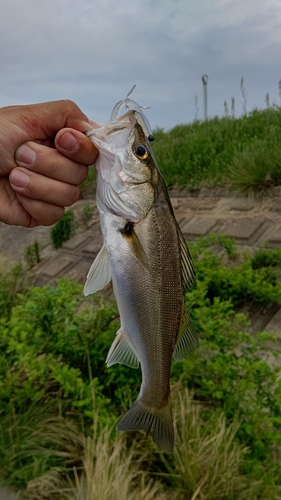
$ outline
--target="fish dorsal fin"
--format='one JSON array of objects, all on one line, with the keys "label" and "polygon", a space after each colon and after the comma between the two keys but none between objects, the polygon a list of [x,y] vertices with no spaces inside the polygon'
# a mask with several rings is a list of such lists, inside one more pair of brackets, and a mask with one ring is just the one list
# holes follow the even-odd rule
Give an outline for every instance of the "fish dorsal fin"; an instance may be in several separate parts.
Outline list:
[{"label": "fish dorsal fin", "polygon": [[180,329],[176,344],[174,350],[173,357],[175,361],[179,361],[183,359],[186,355],[190,353],[197,348],[198,344],[198,337],[191,320],[189,313],[186,308],[185,304],[183,304],[183,308],[182,312]]},{"label": "fish dorsal fin", "polygon": [[102,289],[110,282],[112,274],[111,266],[108,254],[104,244],[96,257],[88,273],[87,278],[84,289],[84,295],[88,296],[87,295],[95,293],[97,291]]},{"label": "fish dorsal fin", "polygon": [[129,246],[131,251],[135,257],[147,271],[149,270],[149,266],[147,258],[145,252],[139,239],[134,230],[134,225],[131,221],[127,221],[123,229],[120,231],[122,235],[126,240]]},{"label": "fish dorsal fin", "polygon": [[190,287],[194,286],[196,284],[195,273],[193,265],[192,260],[187,244],[181,231],[178,226],[178,235],[181,255],[182,271],[183,286],[185,291]]},{"label": "fish dorsal fin", "polygon": [[111,346],[107,356],[106,363],[108,367],[114,364],[119,363],[126,365],[133,368],[139,368],[139,360],[137,356],[132,348],[128,342],[128,338],[125,332],[120,329],[117,333],[115,338]]}]

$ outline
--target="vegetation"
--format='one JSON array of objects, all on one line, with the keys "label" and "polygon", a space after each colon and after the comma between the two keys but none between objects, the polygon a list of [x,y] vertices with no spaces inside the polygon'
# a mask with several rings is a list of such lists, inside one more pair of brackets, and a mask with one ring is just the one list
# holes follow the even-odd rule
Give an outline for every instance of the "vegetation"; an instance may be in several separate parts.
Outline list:
[{"label": "vegetation", "polygon": [[57,249],[57,248],[61,247],[63,243],[70,239],[74,232],[75,226],[75,217],[73,211],[66,211],[62,217],[54,226],[51,231],[51,238],[53,246]]},{"label": "vegetation", "polygon": [[83,207],[83,209],[82,216],[85,227],[88,227],[94,213],[94,205],[89,202],[86,202]]},{"label": "vegetation", "polygon": [[279,184],[281,180],[281,108],[274,107],[263,110],[256,110],[239,118],[228,116],[221,118],[216,117],[203,122],[196,121],[191,124],[177,126],[167,132],[160,130],[155,130],[155,139],[153,146],[156,159],[167,184],[170,187],[177,185],[193,189],[201,187],[223,186],[246,189],[250,188],[261,189]]},{"label": "vegetation", "polygon": [[191,249],[197,273],[198,287],[186,295],[194,323],[201,337],[200,347],[183,361],[172,365],[173,409],[177,434],[175,454],[162,454],[151,440],[140,433],[116,433],[114,429],[117,420],[138,394],[141,378],[140,372],[118,364],[106,369],[104,362],[107,352],[118,328],[119,320],[116,306],[101,294],[84,298],[80,284],[61,279],[56,286],[26,287],[22,272],[17,269],[0,277],[0,472],[7,482],[27,487],[26,494],[30,500],[50,499],[65,500],[125,499],[200,500],[269,500],[281,498],[280,452],[281,430],[280,408],[281,400],[281,386],[278,363],[267,363],[268,353],[278,361],[280,356],[271,346],[274,339],[263,332],[253,336],[249,334],[249,319],[238,311],[250,301],[268,305],[281,302],[281,250],[260,250],[253,255],[237,255],[233,241],[221,235],[215,235],[191,245]]},{"label": "vegetation", "polygon": [[[190,189],[197,189],[201,187],[211,187],[220,186],[237,189],[259,191],[280,184],[281,180],[281,108],[276,106],[268,107],[262,111],[257,109],[236,119],[233,111],[230,116],[226,108],[226,116],[221,118],[217,117],[201,122],[197,120],[192,123],[179,125],[168,131],[158,129],[154,131],[155,140],[152,144],[157,163],[169,188],[176,185]],[[82,186],[84,196],[94,193],[96,184],[94,169],[91,167],[89,176]]]},{"label": "vegetation", "polygon": [[24,259],[29,269],[33,268],[36,264],[40,263],[41,260],[40,255],[40,248],[39,243],[40,242],[36,241],[34,243],[26,247],[24,255]]},{"label": "vegetation", "polygon": [[[264,309],[281,304],[281,250],[260,249],[253,254],[238,255],[233,241],[222,235],[211,235],[190,245],[197,275],[197,287],[185,296],[200,339],[200,347],[186,359],[172,365],[172,396],[176,438],[175,453],[161,453],[150,439],[139,433],[115,433],[116,422],[137,397],[141,381],[141,372],[122,365],[105,366],[106,355],[119,327],[119,318],[115,303],[100,293],[84,298],[81,285],[65,279],[59,280],[56,286],[33,287],[30,269],[40,258],[38,243],[29,247],[25,255],[27,270],[18,265],[10,271],[0,273],[0,475],[5,482],[24,488],[23,495],[30,500],[281,500],[280,446],[281,442],[281,400],[280,355],[276,339],[265,332],[251,333],[251,317],[241,312],[251,305],[259,305]],[[169,187],[176,185],[194,189],[206,186],[224,186],[250,190],[263,190],[281,183],[281,108],[275,107],[246,114],[246,93],[241,81],[244,116],[234,119],[234,102],[230,117],[225,104],[226,116],[188,125],[180,125],[169,131],[156,130],[153,146],[158,164]],[[68,211],[51,231],[54,248],[60,247],[73,233],[75,222],[73,213]],[[94,171],[91,167],[89,179],[81,186],[85,197],[92,191],[95,183]],[[86,204],[82,215],[84,226],[89,224],[94,212],[91,204]]]}]

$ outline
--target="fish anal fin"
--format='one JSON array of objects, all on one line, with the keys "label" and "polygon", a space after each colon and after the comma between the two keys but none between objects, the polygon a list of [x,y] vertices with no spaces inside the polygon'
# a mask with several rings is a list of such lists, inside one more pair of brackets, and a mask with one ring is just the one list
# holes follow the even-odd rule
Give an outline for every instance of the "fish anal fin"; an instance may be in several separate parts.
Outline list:
[{"label": "fish anal fin", "polygon": [[177,340],[174,350],[173,357],[175,361],[179,361],[196,349],[198,345],[198,336],[193,325],[190,315],[183,303],[183,307],[181,319],[181,325],[179,330],[179,334]]},{"label": "fish anal fin", "polygon": [[114,364],[119,363],[126,365],[133,368],[139,368],[139,360],[137,356],[128,342],[128,338],[126,334],[121,330],[119,330],[116,335],[116,337],[113,342],[111,346],[107,356],[106,363],[108,367]]},{"label": "fish anal fin", "polygon": [[145,252],[139,239],[134,230],[134,225],[131,221],[127,221],[123,229],[120,230],[121,234],[122,234],[123,238],[125,238],[129,246],[132,253],[135,257],[148,272],[149,268],[149,267],[147,258]]},{"label": "fish anal fin", "polygon": [[104,244],[100,251],[96,257],[88,273],[86,282],[84,288],[84,295],[88,296],[87,295],[95,293],[97,291],[102,289],[110,282],[112,274],[111,266],[108,254]]},{"label": "fish anal fin", "polygon": [[171,410],[169,406],[159,410],[150,407],[144,406],[140,400],[136,400],[134,404],[123,417],[119,422],[116,428],[117,431],[135,431],[139,430],[144,431],[146,435],[151,434],[154,441],[162,451],[171,452],[174,448],[174,431]]}]

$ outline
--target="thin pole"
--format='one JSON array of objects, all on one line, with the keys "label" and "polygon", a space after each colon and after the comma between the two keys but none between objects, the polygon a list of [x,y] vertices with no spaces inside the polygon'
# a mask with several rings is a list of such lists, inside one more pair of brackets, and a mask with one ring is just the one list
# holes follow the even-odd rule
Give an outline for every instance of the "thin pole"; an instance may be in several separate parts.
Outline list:
[{"label": "thin pole", "polygon": [[207,91],[208,75],[206,74],[202,76],[203,90],[204,108],[204,119],[207,120]]}]

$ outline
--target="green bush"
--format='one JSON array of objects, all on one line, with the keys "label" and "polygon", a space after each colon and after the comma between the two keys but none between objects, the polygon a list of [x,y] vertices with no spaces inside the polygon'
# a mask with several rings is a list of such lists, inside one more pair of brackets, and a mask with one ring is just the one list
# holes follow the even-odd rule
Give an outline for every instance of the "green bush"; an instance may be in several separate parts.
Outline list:
[{"label": "green bush", "polygon": [[8,271],[4,271],[0,272],[0,334],[1,332],[1,320],[5,321],[9,317],[13,307],[15,305],[18,303],[18,292],[24,292],[32,283],[32,276],[26,271],[20,263]]},{"label": "green bush", "polygon": [[[104,300],[101,293],[84,298],[81,285],[67,280],[59,280],[57,286],[29,287],[16,294],[15,279],[13,275],[1,283],[0,289],[6,290],[9,305],[2,308],[0,343],[0,427],[8,430],[0,439],[0,462],[3,472],[19,482],[24,482],[54,466],[64,463],[62,456],[59,461],[49,459],[36,448],[36,466],[31,449],[28,470],[24,471],[23,453],[28,453],[28,438],[22,451],[18,425],[26,419],[32,421],[63,416],[81,426],[87,436],[94,431],[95,417],[98,413],[100,427],[111,426],[137,396],[141,381],[141,372],[121,365],[105,366],[106,355],[119,327],[118,311],[115,304]],[[194,391],[194,398],[202,404],[201,418],[218,420],[223,411],[228,426],[238,419],[240,423],[234,438],[248,451],[243,459],[243,471],[256,479],[261,473],[280,486],[280,478],[274,467],[276,459],[280,454],[281,421],[280,417],[281,389],[278,369],[266,362],[269,354],[278,361],[280,357],[267,343],[273,339],[263,332],[253,336],[249,334],[249,320],[236,309],[252,301],[265,305],[280,302],[280,284],[277,278],[281,267],[278,251],[262,250],[253,255],[238,256],[232,240],[220,235],[213,235],[190,246],[197,274],[198,287],[188,293],[187,298],[195,326],[201,338],[199,348],[184,360],[172,365],[172,381],[179,381]],[[164,469],[161,457],[148,458],[149,467]],[[11,450],[11,439],[18,452],[8,461],[7,450]],[[145,447],[150,447],[150,440],[145,440]],[[14,293],[9,293],[9,282]]]},{"label": "green bush", "polygon": [[[140,377],[139,372],[136,380],[131,374],[130,369],[124,366],[119,367],[115,366],[107,370],[105,364],[106,355],[118,327],[116,306],[99,306],[96,298],[83,299],[81,285],[65,280],[60,280],[57,287],[30,288],[25,294],[18,297],[18,303],[13,309],[10,319],[2,322],[2,328],[0,340],[1,356],[3,361],[0,365],[0,406],[3,411],[9,411],[9,404],[13,404],[17,411],[26,410],[31,403],[40,402],[45,398],[61,398],[64,412],[73,411],[77,408],[91,423],[92,415],[92,389],[94,388],[100,412],[107,416],[112,420],[124,406],[128,400],[124,395],[131,399],[133,386],[136,394]],[[109,411],[103,412],[102,408],[109,410],[110,404],[112,413],[111,418]]]},{"label": "green bush", "polygon": [[51,238],[53,246],[57,249],[57,248],[61,247],[63,243],[70,239],[74,232],[75,226],[75,218],[74,213],[70,211],[66,211],[60,220],[54,226],[51,231]]},{"label": "green bush", "polygon": [[[253,336],[248,333],[249,323],[246,316],[234,309],[250,301],[261,302],[263,306],[281,302],[281,285],[273,272],[281,268],[278,251],[263,250],[263,260],[259,249],[251,258],[244,254],[243,262],[235,266],[235,255],[229,239],[218,235],[203,239],[192,245],[191,249],[197,273],[197,288],[187,294],[193,320],[202,337],[199,349],[180,363],[173,366],[173,375],[182,377],[186,384],[195,391],[195,395],[200,399],[207,402],[214,408],[223,409],[230,422],[238,414],[241,419],[241,426],[238,433],[244,443],[248,445],[256,458],[264,459],[270,449],[277,449],[281,442],[281,421],[280,416],[281,394],[281,385],[278,379],[279,367],[271,367],[266,360],[270,356],[280,359],[280,354],[269,347],[269,340],[274,341],[274,337],[263,332]],[[226,250],[216,254],[209,248],[216,243]],[[267,263],[274,263],[274,271]]]}]

